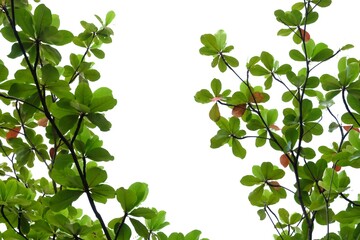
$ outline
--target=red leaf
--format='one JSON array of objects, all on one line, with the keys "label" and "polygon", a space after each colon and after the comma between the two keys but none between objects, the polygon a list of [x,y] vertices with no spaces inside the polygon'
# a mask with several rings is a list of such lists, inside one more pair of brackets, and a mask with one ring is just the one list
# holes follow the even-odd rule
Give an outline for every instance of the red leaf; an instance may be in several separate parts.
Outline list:
[{"label": "red leaf", "polygon": [[338,172],[341,170],[341,166],[337,165],[335,165],[334,169],[337,173]]},{"label": "red leaf", "polygon": [[53,160],[55,157],[55,149],[54,148],[50,148],[49,153],[51,159]]},{"label": "red leaf", "polygon": [[346,125],[342,127],[344,128],[343,129],[348,132],[348,131],[353,130],[359,132],[360,132],[359,128],[352,127],[351,125]]},{"label": "red leaf", "polygon": [[300,34],[302,39],[306,42],[310,40],[310,34],[306,31],[300,28]]},{"label": "red leaf", "polygon": [[246,110],[246,104],[242,104],[235,106],[232,110],[232,115],[235,117],[242,117]]},{"label": "red leaf", "polygon": [[19,133],[19,132],[21,128],[20,126],[18,127],[14,127],[14,128],[9,130],[9,131],[6,135],[6,140],[13,139],[11,138],[16,138]]},{"label": "red leaf", "polygon": [[280,161],[281,165],[285,168],[289,165],[290,161],[288,156],[286,154],[282,154],[280,157]]}]

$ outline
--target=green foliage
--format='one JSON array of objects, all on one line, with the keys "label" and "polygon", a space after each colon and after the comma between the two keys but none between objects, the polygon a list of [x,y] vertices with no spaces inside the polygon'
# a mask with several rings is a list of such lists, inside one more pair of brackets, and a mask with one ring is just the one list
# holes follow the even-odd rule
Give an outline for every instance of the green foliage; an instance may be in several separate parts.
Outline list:
[{"label": "green foliage", "polygon": [[[204,88],[195,94],[195,101],[204,104],[216,102],[210,110],[210,119],[215,122],[218,130],[215,136],[211,138],[211,148],[218,148],[228,144],[236,157],[245,158],[247,149],[245,141],[249,138],[255,138],[255,147],[267,146],[273,149],[278,156],[274,161],[268,159],[260,164],[253,166],[251,175],[246,175],[241,178],[241,184],[250,187],[249,201],[257,210],[260,220],[269,219],[276,231],[273,239],[313,239],[314,232],[321,224],[326,226],[335,225],[339,227],[338,233],[319,230],[324,239],[358,239],[360,235],[359,216],[360,199],[351,193],[355,184],[350,184],[356,175],[349,175],[360,167],[360,140],[359,136],[360,118],[360,62],[357,58],[343,57],[339,58],[336,77],[329,73],[319,75],[313,71],[319,66],[326,63],[343,51],[352,48],[353,44],[347,44],[335,51],[322,42],[316,43],[308,31],[308,26],[317,22],[319,17],[318,8],[324,8],[331,5],[331,0],[313,0],[294,3],[289,11],[275,10],[275,17],[282,27],[278,32],[279,36],[289,36],[295,44],[289,50],[289,62],[281,65],[271,53],[263,50],[260,55],[251,57],[246,66],[247,71],[244,78],[234,70],[237,66],[223,54],[227,50],[233,50],[233,46],[226,44],[226,33],[222,29],[215,34],[205,34],[200,38],[203,46],[200,50],[200,54],[213,57],[212,67],[217,66],[222,73],[230,68],[240,82],[240,89],[231,94],[230,90],[226,90],[226,96],[220,93],[221,88],[220,79],[210,85],[213,93]],[[331,207],[339,203],[345,203],[346,209],[336,210]],[[329,147],[327,142],[319,140],[319,136],[333,141]],[[293,201],[294,207],[288,207],[284,200]],[[276,211],[275,205],[283,205]]]},{"label": "green foliage", "polygon": [[[126,240],[135,239],[174,239],[199,240],[201,231],[195,230],[185,235],[181,233],[171,233],[169,236],[162,232],[169,223],[165,218],[166,212],[143,206],[149,192],[147,184],[138,182],[131,184],[128,188],[109,185],[107,172],[104,168],[104,162],[115,160],[113,154],[103,147],[103,141],[96,135],[95,131],[110,131],[112,124],[107,118],[107,112],[115,107],[117,103],[110,88],[104,87],[94,88],[93,83],[101,78],[101,73],[94,68],[94,59],[102,59],[106,56],[101,46],[112,42],[111,22],[115,19],[115,12],[109,11],[103,19],[95,14],[98,24],[80,21],[83,31],[76,35],[71,31],[60,29],[60,17],[52,12],[45,4],[37,4],[33,6],[25,0],[15,1],[2,1],[0,17],[0,31],[3,38],[12,44],[8,58],[17,58],[21,61],[19,69],[13,69],[14,76],[9,76],[9,71],[4,62],[0,60],[0,99],[12,112],[0,111],[0,150],[4,160],[0,164],[0,223],[3,227],[0,235],[0,239],[119,239]],[[98,209],[98,204],[105,204],[109,201],[116,201],[118,210],[124,213],[107,223]],[[199,102],[208,102],[214,97],[228,97],[229,91],[221,92],[221,84],[219,80],[213,80],[212,87],[214,96],[208,92],[199,93]],[[63,55],[58,47],[63,46],[71,50],[74,45],[79,46],[83,53],[69,53],[69,65],[60,65]],[[86,199],[94,216],[93,218],[83,213],[83,209],[73,207],[81,198]],[[222,48],[225,44],[224,33],[220,33],[216,38],[216,46]],[[45,166],[47,171],[32,173],[34,166]],[[228,56],[228,61],[236,65],[232,58]],[[215,112],[214,119],[218,117]]]}]

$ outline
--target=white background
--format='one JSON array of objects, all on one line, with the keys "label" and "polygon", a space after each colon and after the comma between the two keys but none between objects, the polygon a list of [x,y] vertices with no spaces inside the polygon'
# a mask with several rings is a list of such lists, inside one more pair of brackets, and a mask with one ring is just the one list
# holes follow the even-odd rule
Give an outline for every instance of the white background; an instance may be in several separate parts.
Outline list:
[{"label": "white background", "polygon": [[[239,74],[245,76],[244,66],[249,58],[265,50],[271,53],[283,63],[289,60],[286,53],[292,48],[297,48],[289,38],[275,36],[281,25],[275,20],[273,12],[277,9],[287,10],[295,1],[267,0],[248,1],[230,0],[184,0],[180,1],[168,0],[105,0],[99,1],[89,0],[63,1],[44,1],[51,9],[61,17],[61,28],[77,31],[81,29],[79,20],[95,21],[94,14],[104,17],[108,10],[114,10],[117,16],[112,26],[115,32],[112,44],[104,47],[106,58],[95,62],[95,67],[103,74],[98,86],[110,87],[118,101],[117,107],[106,115],[113,124],[112,131],[102,134],[105,146],[115,157],[115,161],[105,164],[109,174],[108,183],[115,187],[127,186],[136,181],[149,183],[150,193],[144,205],[167,211],[167,218],[171,225],[164,230],[169,233],[173,231],[188,232],[196,228],[203,232],[203,236],[213,240],[236,239],[271,239],[274,230],[268,219],[260,223],[256,213],[258,209],[251,206],[247,199],[250,189],[238,183],[242,176],[251,173],[251,166],[267,160],[279,165],[279,154],[264,148],[254,149],[252,141],[247,140],[242,143],[248,150],[248,157],[244,160],[238,159],[231,154],[231,148],[225,147],[215,150],[210,149],[210,139],[218,130],[207,116],[211,105],[202,105],[195,102],[193,96],[200,89],[209,88],[210,82],[214,77],[221,79],[224,85],[235,91],[240,81],[229,72],[222,74],[210,66],[211,58],[199,55],[200,36],[205,33],[213,33],[222,28],[228,33],[228,43],[235,46],[234,54],[240,62]],[[358,44],[360,40],[356,8],[360,5],[354,0],[334,1],[331,7],[319,11],[320,19],[314,26],[310,25],[308,30],[315,42],[326,42],[334,51],[348,43]],[[103,214],[107,220],[122,214],[119,206],[112,202],[101,207]],[[346,51],[341,55],[358,56],[359,50]],[[334,71],[325,66],[320,71]],[[272,92],[271,96],[276,96],[277,92]],[[80,49],[76,49],[77,53],[82,53]]]}]

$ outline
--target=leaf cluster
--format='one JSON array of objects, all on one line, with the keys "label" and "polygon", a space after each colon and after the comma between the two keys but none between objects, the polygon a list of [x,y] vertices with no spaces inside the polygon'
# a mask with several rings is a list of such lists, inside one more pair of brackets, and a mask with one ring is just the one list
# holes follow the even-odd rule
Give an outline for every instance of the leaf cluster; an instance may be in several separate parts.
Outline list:
[{"label": "leaf cluster", "polygon": [[[165,220],[166,212],[143,206],[149,191],[147,183],[136,182],[127,187],[110,185],[104,163],[115,159],[111,152],[104,148],[103,142],[96,133],[99,130],[103,132],[110,131],[112,125],[106,114],[116,106],[117,102],[113,95],[112,90],[106,87],[95,88],[93,83],[101,78],[100,72],[94,68],[95,60],[104,59],[103,45],[111,43],[113,32],[111,25],[116,13],[109,11],[104,18],[95,15],[97,23],[80,21],[83,31],[78,34],[60,28],[60,17],[52,12],[45,4],[37,4],[33,7],[27,0],[15,1],[5,0],[0,5],[0,32],[3,38],[12,44],[8,58],[21,60],[19,68],[9,71],[4,61],[0,60],[0,99],[4,107],[0,111],[0,153],[3,159],[0,164],[0,223],[6,228],[0,235],[0,239],[117,239],[128,240],[133,238],[167,240],[181,239],[188,240],[199,240],[201,233],[197,229],[186,234],[178,233],[164,234],[163,229],[170,223]],[[110,201],[116,201],[119,216],[107,222],[98,209],[98,204],[106,204]],[[58,46],[74,46],[82,53],[70,53],[68,65],[61,64],[63,56]],[[76,203],[83,203],[85,198],[93,214],[85,214],[83,209],[74,207]],[[14,76],[9,75],[14,71]]]},{"label": "leaf cluster", "polygon": [[[218,79],[211,80],[211,90],[203,89],[195,93],[195,101],[202,104],[214,103],[210,109],[209,116],[218,129],[216,135],[210,139],[210,148],[218,148],[224,145],[229,145],[234,155],[242,159],[246,158],[246,139],[255,138],[255,147],[270,147],[279,157],[270,161],[264,161],[259,165],[253,165],[252,174],[243,176],[240,183],[252,188],[248,198],[250,203],[257,208],[261,220],[269,219],[276,231],[274,239],[313,239],[314,230],[320,225],[328,226],[327,231],[323,233],[323,239],[356,239],[360,237],[358,212],[360,206],[358,197],[351,195],[351,181],[357,175],[349,176],[347,170],[359,169],[359,135],[360,119],[359,70],[360,60],[350,57],[341,57],[338,62],[338,74],[334,76],[328,73],[316,74],[314,70],[320,65],[325,64],[341,52],[352,48],[353,44],[347,44],[335,51],[323,42],[316,43],[309,30],[319,17],[317,9],[331,6],[331,0],[321,1],[313,0],[294,3],[289,11],[275,10],[275,17],[282,27],[278,32],[279,36],[291,37],[295,47],[289,50],[289,62],[280,64],[272,54],[266,51],[250,58],[246,65],[245,78],[235,71],[237,60],[229,60],[222,53],[234,49],[233,45],[226,45],[226,35],[222,29],[215,34],[205,34],[200,38],[203,46],[200,50],[200,54],[213,57],[212,67],[218,65],[221,72],[230,69],[240,82],[239,89],[221,91],[222,82]],[[290,216],[288,208],[279,208],[277,212],[273,210],[275,205],[284,204],[284,200],[292,201],[298,206]],[[349,206],[342,210],[335,210],[332,206],[339,202],[344,202]],[[329,227],[337,223],[340,228],[339,232],[331,232]],[[332,139],[329,147],[326,143],[320,138]],[[330,126],[325,126],[326,119]]]}]

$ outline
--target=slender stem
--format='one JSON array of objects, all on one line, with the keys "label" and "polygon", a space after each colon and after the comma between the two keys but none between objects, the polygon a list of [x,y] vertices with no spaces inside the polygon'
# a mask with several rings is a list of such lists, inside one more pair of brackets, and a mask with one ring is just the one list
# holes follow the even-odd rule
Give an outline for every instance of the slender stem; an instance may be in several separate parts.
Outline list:
[{"label": "slender stem", "polygon": [[123,217],[122,218],[122,219],[117,229],[116,228],[116,232],[115,235],[114,240],[117,240],[118,237],[123,226],[124,226],[126,218],[127,218],[128,214],[129,213],[125,212]]},{"label": "slender stem", "polygon": [[288,91],[289,92],[291,93],[294,98],[295,98],[298,102],[299,100],[296,95],[285,83],[278,78],[276,76],[274,73],[275,72],[271,72],[272,77],[278,82],[284,86]]},{"label": "slender stem", "polygon": [[348,105],[346,101],[345,92],[346,88],[344,87],[343,87],[341,92],[342,94],[342,100],[347,111],[359,127],[360,125],[360,123],[359,122],[351,111],[351,110]]},{"label": "slender stem", "polygon": [[310,72],[321,64],[329,60],[334,57],[339,53],[341,52],[340,48],[338,51],[331,56],[324,60],[320,62],[315,65],[310,69],[309,68],[309,72]]},{"label": "slender stem", "polygon": [[[284,240],[284,239],[281,234],[272,218],[271,219],[270,213],[275,217],[278,223],[280,223],[280,222],[277,216],[269,207],[270,206],[265,205],[267,206],[264,206],[264,210],[268,216],[270,220],[276,231],[282,240]],[[282,227],[282,231],[284,232],[284,230]]]},{"label": "slender stem", "polygon": [[0,211],[2,216],[8,225],[12,228],[14,232],[21,236],[24,239],[29,239],[21,232],[19,222],[18,223],[18,230],[16,230],[14,226],[11,223],[7,217],[4,211],[5,206],[3,205],[1,205],[1,209]]},{"label": "slender stem", "polygon": [[78,72],[81,65],[84,61],[86,56],[88,53],[90,49],[91,45],[94,40],[96,36],[96,32],[92,33],[92,37],[82,57],[82,58],[79,63],[73,74],[70,79],[69,83],[72,83],[76,78],[79,74],[79,72]]}]

